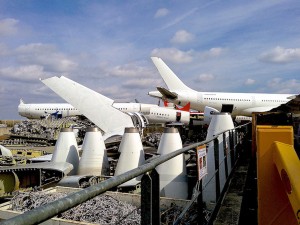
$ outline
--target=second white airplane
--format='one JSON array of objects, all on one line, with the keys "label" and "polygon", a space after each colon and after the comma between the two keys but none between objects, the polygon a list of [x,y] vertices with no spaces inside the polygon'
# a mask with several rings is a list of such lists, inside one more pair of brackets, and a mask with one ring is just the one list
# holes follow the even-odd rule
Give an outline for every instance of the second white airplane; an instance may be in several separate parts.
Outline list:
[{"label": "second white airplane", "polygon": [[265,112],[278,109],[279,110],[296,112],[300,111],[299,103],[300,101],[300,95],[296,94],[274,94],[252,93],[236,93],[214,92],[199,92],[192,89],[185,85],[163,61],[161,58],[155,57],[150,57],[155,65],[168,88],[168,89],[161,87],[157,87],[158,91],[152,91],[148,93],[150,96],[164,99],[179,105],[184,105],[190,102],[190,107],[195,110],[204,111],[205,107],[208,106],[213,108],[221,112],[228,112],[232,114],[232,116],[251,116],[252,112]]},{"label": "second white airplane", "polygon": [[[137,103],[113,103],[112,106],[117,109],[123,112],[130,113],[135,113],[137,112],[142,114],[148,119],[149,123],[169,123],[176,122],[188,125],[187,124],[190,122],[190,113],[185,111],[168,108],[161,107],[157,105],[153,104]],[[26,104],[21,98],[20,103],[18,107],[18,114],[29,119],[40,119],[44,118],[48,116],[53,116],[59,118],[83,115],[78,109],[67,103],[42,103]]]}]

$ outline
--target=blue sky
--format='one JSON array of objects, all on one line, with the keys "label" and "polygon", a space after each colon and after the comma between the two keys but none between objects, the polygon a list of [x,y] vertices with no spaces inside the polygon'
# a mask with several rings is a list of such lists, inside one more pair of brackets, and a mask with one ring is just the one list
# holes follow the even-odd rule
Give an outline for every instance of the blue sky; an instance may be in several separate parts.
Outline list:
[{"label": "blue sky", "polygon": [[0,0],[0,119],[21,119],[17,111],[20,97],[27,103],[36,103],[65,102],[41,82],[38,79],[63,75],[119,102],[131,102],[137,99],[141,102],[157,103],[156,99],[149,97],[147,93],[164,84],[150,58],[152,56],[161,57],[178,76],[191,88],[201,91],[282,93],[300,93],[300,1],[296,0],[277,1],[273,0],[242,1],[238,0],[216,1],[193,0],[187,1],[174,0],[170,1],[144,1],[48,0]]}]

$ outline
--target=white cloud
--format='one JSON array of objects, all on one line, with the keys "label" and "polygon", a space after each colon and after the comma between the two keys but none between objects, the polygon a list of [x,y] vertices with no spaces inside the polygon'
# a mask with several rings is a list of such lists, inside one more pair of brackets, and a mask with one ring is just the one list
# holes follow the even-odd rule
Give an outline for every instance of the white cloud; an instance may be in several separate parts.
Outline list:
[{"label": "white cloud", "polygon": [[154,18],[158,18],[166,16],[169,12],[169,10],[165,8],[160,8],[160,10],[159,8],[154,16]]},{"label": "white cloud", "polygon": [[279,46],[277,46],[277,47],[267,52],[262,53],[259,58],[261,61],[273,63],[289,63],[295,61],[300,61],[300,48],[296,48],[290,49],[292,48],[286,48],[286,49]]},{"label": "white cloud", "polygon": [[255,80],[250,78],[249,78],[245,81],[245,85],[253,85],[255,82]]},{"label": "white cloud", "polygon": [[0,69],[0,73],[2,77],[5,77],[9,78],[13,80],[17,80],[26,81],[37,80],[38,78],[42,78],[45,74],[43,67],[36,65],[30,65],[26,66],[23,66],[18,68],[10,67]]},{"label": "white cloud", "polygon": [[199,8],[192,8],[192,9],[176,18],[172,20],[173,21],[169,23],[162,27],[161,30],[163,30],[173,26],[177,24],[178,24],[183,21],[187,18],[194,14],[198,9]]},{"label": "white cloud", "polygon": [[214,79],[214,75],[213,74],[203,73],[204,74],[200,74],[195,80],[197,82],[202,82],[209,81]]},{"label": "white cloud", "polygon": [[210,55],[213,56],[218,56],[222,54],[222,53],[226,50],[222,48],[211,48],[209,51]]},{"label": "white cloud", "polygon": [[192,41],[194,39],[194,35],[190,33],[185,30],[181,30],[177,31],[171,40],[172,43],[186,43]]},{"label": "white cloud", "polygon": [[267,84],[268,88],[272,90],[277,93],[293,93],[298,94],[300,89],[300,84],[299,80],[294,79],[286,80],[281,79],[283,78],[278,78],[278,77],[270,80]]},{"label": "white cloud", "polygon": [[213,48],[212,48],[207,51],[203,53],[203,56],[206,58],[217,57],[224,53],[226,50],[225,48],[217,47]]},{"label": "white cloud", "polygon": [[165,48],[157,49],[157,48],[153,50],[152,49],[151,56],[155,56],[160,57],[164,60],[168,60],[177,63],[188,63],[192,61],[193,60],[193,56],[192,55],[193,51],[188,51],[186,52],[179,50],[175,48]]},{"label": "white cloud", "polygon": [[127,81],[121,85],[124,86],[122,87],[133,89],[145,89],[151,87],[157,86],[157,80],[155,79],[143,78],[145,79],[136,79]]},{"label": "white cloud", "polygon": [[65,72],[74,70],[77,66],[77,64],[71,60],[67,58],[64,54],[58,51],[54,45],[45,44],[37,43],[34,43],[30,44],[21,46],[16,49],[16,53],[18,54],[18,58],[21,62],[29,64],[35,64],[43,66],[46,70],[52,70],[58,72]]},{"label": "white cloud", "polygon": [[1,20],[0,21],[0,36],[11,35],[15,34],[17,33],[17,29],[16,25],[17,25],[19,21],[15,19],[9,18]]},{"label": "white cloud", "polygon": [[110,74],[110,75],[120,77],[137,77],[151,75],[151,73],[148,68],[143,67],[133,64],[126,64],[124,65],[116,66],[107,72]]}]

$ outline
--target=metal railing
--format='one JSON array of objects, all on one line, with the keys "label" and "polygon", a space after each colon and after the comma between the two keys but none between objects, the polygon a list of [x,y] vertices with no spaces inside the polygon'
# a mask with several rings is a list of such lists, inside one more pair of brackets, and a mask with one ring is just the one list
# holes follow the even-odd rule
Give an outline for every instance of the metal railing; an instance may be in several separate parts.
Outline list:
[{"label": "metal railing", "polygon": [[[233,168],[237,158],[234,145],[238,142],[237,140],[239,135],[248,131],[249,125],[250,123],[232,129],[226,130],[215,135],[209,139],[201,142],[195,143],[171,153],[157,157],[145,164],[137,168],[124,173],[101,182],[97,184],[68,195],[67,196],[19,215],[4,221],[0,224],[27,224],[37,224],[47,220],[72,208],[125,182],[144,174],[141,181],[141,224],[160,224],[160,200],[159,175],[156,171],[155,168],[159,165],[179,155],[195,149],[199,146],[213,142],[214,144],[215,155],[218,155],[219,147],[218,137],[222,134],[224,139],[225,137],[223,133],[229,132],[229,143],[232,168]],[[204,220],[202,198],[202,192],[205,187],[201,190],[198,188],[194,188],[197,192],[193,196],[189,203],[185,208],[174,224],[178,224],[185,213],[196,200],[198,201],[198,224],[202,224]],[[213,177],[216,177],[216,188],[218,201],[220,201],[220,196],[221,192],[220,188],[219,169],[219,165],[227,160],[221,162],[215,157],[216,170]],[[228,176],[228,170],[226,173],[226,179]],[[198,182],[197,187],[202,186]]]}]

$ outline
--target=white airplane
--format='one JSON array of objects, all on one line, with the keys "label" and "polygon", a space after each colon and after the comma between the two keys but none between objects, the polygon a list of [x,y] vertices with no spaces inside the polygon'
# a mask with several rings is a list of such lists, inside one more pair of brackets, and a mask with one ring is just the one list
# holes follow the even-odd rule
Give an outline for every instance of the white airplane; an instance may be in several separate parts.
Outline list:
[{"label": "white airplane", "polygon": [[44,118],[48,116],[54,116],[58,118],[62,118],[72,116],[76,116],[81,115],[81,114],[78,109],[74,108],[73,106],[67,103],[43,103],[27,104],[21,99],[20,98],[20,103],[18,106],[18,114],[29,119],[39,119]]},{"label": "white airplane", "polygon": [[183,111],[160,107],[152,104],[130,103],[114,103],[114,100],[100,94],[82,85],[63,76],[59,77],[52,77],[41,81],[66,101],[68,102],[77,109],[85,116],[107,134],[106,136],[111,136],[115,133],[122,136],[125,127],[138,127],[141,129],[145,127],[149,121],[153,123],[179,122],[187,125],[190,121],[190,113]]},{"label": "white airplane", "polygon": [[232,116],[251,116],[252,112],[265,112],[273,110],[296,112],[300,112],[300,95],[294,94],[274,94],[252,93],[236,93],[214,92],[199,92],[192,89],[185,85],[163,61],[161,58],[155,57],[151,57],[152,60],[168,88],[161,87],[157,87],[157,91],[152,91],[148,93],[150,96],[160,98],[181,106],[190,102],[190,107],[195,110],[204,111],[204,115],[206,115],[205,107],[207,106],[221,112],[228,112],[232,114]]},{"label": "white airplane", "polygon": [[[136,103],[113,103],[112,106],[117,109],[123,112],[130,113],[134,113],[136,112],[141,113],[148,119],[149,123],[169,123],[176,122],[188,125],[187,124],[190,122],[190,113],[181,110],[177,110],[173,109],[160,107],[154,104]],[[73,116],[78,116],[83,114],[79,110],[74,107],[70,104],[66,103],[43,103],[27,104],[20,98],[20,103],[18,107],[18,114],[29,119],[39,119],[44,118],[48,116],[53,116],[57,118],[61,118]]]}]

